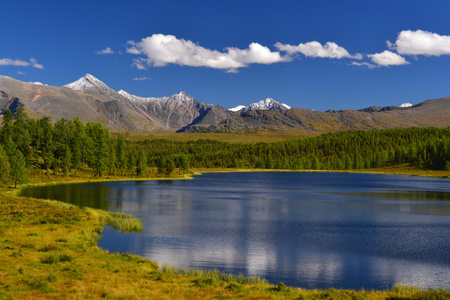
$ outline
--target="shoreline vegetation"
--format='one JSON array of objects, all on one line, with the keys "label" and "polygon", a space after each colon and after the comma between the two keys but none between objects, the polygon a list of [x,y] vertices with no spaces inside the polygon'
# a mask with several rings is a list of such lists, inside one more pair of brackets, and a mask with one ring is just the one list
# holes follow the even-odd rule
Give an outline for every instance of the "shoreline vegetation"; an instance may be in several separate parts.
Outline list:
[{"label": "shoreline vegetation", "polygon": [[[128,231],[142,231],[142,223],[131,216],[122,214],[114,214],[100,210],[88,208],[81,208],[57,201],[18,197],[18,189],[4,187],[0,191],[0,209],[2,213],[0,219],[0,299],[60,299],[99,298],[122,299],[233,299],[237,298],[250,299],[449,299],[450,292],[442,289],[426,290],[411,286],[397,285],[384,291],[344,290],[331,288],[326,290],[309,290],[298,287],[288,287],[281,282],[277,285],[270,284],[263,279],[227,274],[214,270],[187,270],[165,265],[161,266],[157,263],[128,253],[110,253],[97,247],[105,224],[109,225],[117,230]],[[226,172],[293,171],[289,170],[213,169],[200,168],[190,170],[189,174],[180,173],[169,178],[159,177],[135,178],[116,176],[106,176],[102,178],[93,178],[88,174],[66,175],[56,174],[31,174],[29,185],[53,184],[119,180],[170,180],[190,178],[194,175],[209,172]],[[352,170],[351,172],[424,176],[448,177],[448,172],[423,170],[407,165],[402,165],[368,170]]]}]

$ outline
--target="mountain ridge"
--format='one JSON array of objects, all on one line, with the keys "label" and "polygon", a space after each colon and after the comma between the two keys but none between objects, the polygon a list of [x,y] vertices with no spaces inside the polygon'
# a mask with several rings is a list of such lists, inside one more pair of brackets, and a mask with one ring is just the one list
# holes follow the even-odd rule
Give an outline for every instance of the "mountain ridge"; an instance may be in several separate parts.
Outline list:
[{"label": "mountain ridge", "polygon": [[316,134],[346,130],[364,130],[421,126],[445,127],[450,125],[450,98],[431,99],[414,105],[407,103],[397,106],[374,106],[358,110],[329,110],[325,112],[294,108],[270,98],[235,109],[227,109],[219,105],[202,103],[183,91],[168,97],[137,97],[121,89],[117,92],[92,75],[87,74],[78,80],[60,87],[24,82],[5,76],[0,76],[0,114],[6,109],[14,110],[23,105],[31,117],[38,118],[46,115],[54,119],[79,117],[84,122],[100,122],[111,130],[120,131],[124,130],[146,132],[170,131],[175,132],[245,132],[258,130],[283,131],[293,130],[302,133],[312,133]]}]

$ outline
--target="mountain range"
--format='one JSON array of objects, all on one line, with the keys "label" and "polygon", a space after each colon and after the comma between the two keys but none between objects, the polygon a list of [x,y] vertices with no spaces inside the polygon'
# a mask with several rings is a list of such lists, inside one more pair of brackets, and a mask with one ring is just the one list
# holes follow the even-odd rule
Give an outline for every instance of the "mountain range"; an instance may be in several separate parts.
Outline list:
[{"label": "mountain range", "polygon": [[450,98],[431,99],[414,105],[407,103],[397,106],[382,107],[374,106],[358,110],[348,110],[340,111],[330,110],[323,112],[294,108],[270,98],[246,106],[242,105],[228,110],[222,106],[202,103],[184,92],[161,98],[150,97],[146,98],[132,95],[122,90],[116,91],[92,75],[88,74],[78,80],[62,87],[48,86],[37,83],[22,82],[6,76],[0,76],[0,114],[6,109],[14,111],[22,105],[30,116],[36,118],[48,115],[55,121],[61,118],[73,118],[77,116],[84,122],[100,122],[113,131],[129,131],[152,132],[164,131],[179,132],[232,132],[237,133],[263,130],[276,131],[294,131],[300,134],[317,134],[335,131],[434,126],[439,127],[446,127],[450,125]]}]

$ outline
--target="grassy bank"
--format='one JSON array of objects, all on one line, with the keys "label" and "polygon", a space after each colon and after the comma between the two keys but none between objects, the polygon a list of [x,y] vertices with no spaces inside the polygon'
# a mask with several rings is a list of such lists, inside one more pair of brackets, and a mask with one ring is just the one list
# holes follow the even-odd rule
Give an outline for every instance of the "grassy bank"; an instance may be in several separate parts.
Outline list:
[{"label": "grassy bank", "polygon": [[[113,254],[100,249],[96,246],[106,223],[127,230],[139,230],[139,222],[128,216],[110,214],[106,212],[87,208],[83,209],[59,202],[18,197],[12,188],[3,188],[0,193],[0,299],[75,299],[84,298],[137,299],[233,299],[237,298],[248,299],[449,299],[450,292],[441,290],[422,290],[412,287],[397,286],[391,290],[380,291],[324,290],[309,290],[287,287],[283,284],[271,285],[260,279],[241,276],[233,276],[215,271],[183,270],[168,266],[160,266],[155,262],[128,254]],[[31,177],[32,184],[66,182],[93,181],[88,175],[64,176],[42,174]],[[374,170],[379,173],[413,174],[413,169],[406,166],[399,166],[396,170],[390,169]],[[117,176],[101,179],[104,180],[125,180]],[[428,174],[415,173],[418,175],[447,176],[439,173]],[[195,170],[198,171],[224,171],[217,169]]]}]

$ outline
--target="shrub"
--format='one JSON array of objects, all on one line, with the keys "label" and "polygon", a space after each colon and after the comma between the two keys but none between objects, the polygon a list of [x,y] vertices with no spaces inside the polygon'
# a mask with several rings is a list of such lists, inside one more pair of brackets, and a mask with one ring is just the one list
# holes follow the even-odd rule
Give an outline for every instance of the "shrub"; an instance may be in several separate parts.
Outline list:
[{"label": "shrub", "polygon": [[40,262],[46,264],[55,264],[59,262],[59,258],[58,255],[54,254],[49,255],[45,256],[40,259]]},{"label": "shrub", "polygon": [[62,262],[71,262],[73,260],[72,256],[66,254],[63,254],[59,255],[59,261]]},{"label": "shrub", "polygon": [[41,263],[48,264],[55,264],[59,262],[70,262],[74,259],[69,255],[65,254],[56,255],[58,254],[53,254],[42,257],[41,260],[40,258]]},{"label": "shrub", "polygon": [[58,279],[57,275],[53,274],[54,273],[50,273],[47,277],[47,281],[50,282],[56,282]]},{"label": "shrub", "polygon": [[57,247],[53,245],[49,245],[45,246],[37,251],[41,252],[44,252],[53,251],[57,249]]}]

